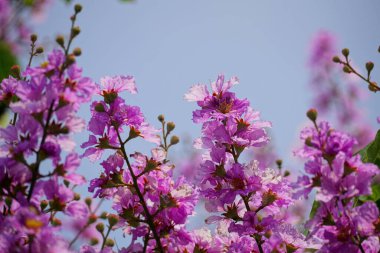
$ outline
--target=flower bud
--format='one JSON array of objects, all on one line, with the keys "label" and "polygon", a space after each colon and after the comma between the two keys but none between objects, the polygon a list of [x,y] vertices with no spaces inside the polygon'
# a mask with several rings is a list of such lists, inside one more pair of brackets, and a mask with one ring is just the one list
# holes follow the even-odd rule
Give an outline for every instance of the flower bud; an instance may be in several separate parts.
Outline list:
[{"label": "flower bud", "polygon": [[80,200],[81,197],[79,193],[75,193],[74,196],[74,200],[76,201]]},{"label": "flower bud", "polygon": [[98,239],[94,237],[95,238],[91,238],[90,241],[90,245],[94,246],[95,245],[99,243],[99,240]]},{"label": "flower bud", "polygon": [[80,13],[82,9],[82,5],[78,4],[77,3],[74,7],[74,9],[76,13]]},{"label": "flower bud", "polygon": [[376,82],[370,82],[369,86],[368,84],[368,89],[373,92],[377,92],[378,91],[377,84]]},{"label": "flower bud", "polygon": [[311,109],[309,109],[306,114],[309,119],[313,122],[315,122],[317,118],[318,114],[317,110],[313,108]]},{"label": "flower bud", "polygon": [[76,48],[73,50],[73,54],[78,57],[79,56],[82,54],[81,48]]},{"label": "flower bud", "polygon": [[48,203],[48,201],[46,200],[42,200],[40,203],[41,210],[43,210],[47,207]]},{"label": "flower bud", "polygon": [[57,44],[58,44],[62,47],[64,48],[64,37],[62,35],[58,35],[56,38],[56,40]]},{"label": "flower bud", "polygon": [[311,137],[307,137],[309,138],[306,138],[305,143],[306,146],[313,147],[313,145]]},{"label": "flower bud", "polygon": [[164,120],[164,115],[160,114],[162,115],[160,115],[157,117],[160,122],[164,122],[165,118]]},{"label": "flower bud", "polygon": [[105,244],[105,245],[109,247],[113,247],[114,245],[115,244],[113,240],[109,238],[107,238]]},{"label": "flower bud", "polygon": [[371,72],[374,67],[374,63],[370,61],[366,63],[366,68],[368,72]]},{"label": "flower bud", "polygon": [[179,137],[174,135],[174,136],[171,137],[170,141],[170,145],[175,145],[179,143]]},{"label": "flower bud", "polygon": [[111,227],[115,225],[119,222],[119,218],[118,216],[114,214],[110,214],[109,216],[108,214],[108,221]]},{"label": "flower bud", "polygon": [[287,170],[285,171],[283,176],[286,177],[288,177],[290,175],[290,171]]},{"label": "flower bud", "polygon": [[21,79],[21,73],[20,66],[18,65],[13,65],[10,70],[10,71],[12,75],[13,76],[17,79]]},{"label": "flower bud", "polygon": [[85,203],[88,204],[86,205],[90,207],[92,203],[92,199],[90,197],[86,197],[85,199]]},{"label": "flower bud", "polygon": [[98,103],[94,106],[96,107],[94,108],[96,112],[105,112],[105,111],[104,107],[102,103]]},{"label": "flower bud", "polygon": [[72,36],[74,37],[78,35],[79,33],[80,35],[80,27],[76,26],[77,27],[73,27],[72,32]]},{"label": "flower bud", "polygon": [[350,68],[349,67],[345,65],[343,68],[343,72],[348,73],[348,74],[352,72]]},{"label": "flower bud", "polygon": [[279,159],[277,160],[276,161],[276,165],[277,165],[280,170],[282,166],[282,161],[283,160]]},{"label": "flower bud", "polygon": [[54,226],[58,226],[62,225],[62,221],[61,220],[57,218],[53,218],[51,222],[52,225]]},{"label": "flower bud", "polygon": [[36,49],[36,53],[39,54],[43,53],[44,51],[43,47],[37,47]]},{"label": "flower bud", "polygon": [[334,56],[332,59],[332,61],[336,63],[340,63],[341,61],[339,57],[338,56]]},{"label": "flower bud", "polygon": [[342,48],[342,54],[346,57],[348,57],[349,53],[349,49],[348,48],[344,48],[343,50]]},{"label": "flower bud", "polygon": [[104,213],[103,211],[99,217],[102,219],[106,219],[107,217],[107,212],[104,211]]},{"label": "flower bud", "polygon": [[174,131],[175,126],[174,122],[168,122],[167,125],[167,132],[170,133],[173,129]]},{"label": "flower bud", "polygon": [[267,206],[272,204],[277,198],[276,194],[270,190],[269,191],[264,193],[262,197],[262,206],[266,207]]},{"label": "flower bud", "polygon": [[35,34],[31,34],[30,39],[32,43],[33,41],[33,43],[37,41],[37,35]]},{"label": "flower bud", "polygon": [[66,59],[66,61],[68,65],[73,65],[71,64],[75,63],[76,60],[74,55],[68,55]]},{"label": "flower bud", "polygon": [[99,222],[96,226],[96,230],[101,233],[104,231],[104,224],[100,222],[100,224]]},{"label": "flower bud", "polygon": [[97,220],[97,216],[95,214],[91,214],[89,217],[88,222],[88,224],[92,224],[93,223]]}]

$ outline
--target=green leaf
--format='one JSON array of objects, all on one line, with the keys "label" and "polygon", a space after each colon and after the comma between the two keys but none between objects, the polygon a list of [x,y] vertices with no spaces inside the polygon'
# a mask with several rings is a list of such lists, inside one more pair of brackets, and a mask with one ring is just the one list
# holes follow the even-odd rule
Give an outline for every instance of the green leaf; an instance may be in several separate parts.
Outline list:
[{"label": "green leaf", "polygon": [[9,74],[10,74],[10,70],[12,66],[17,64],[17,60],[15,56],[11,50],[8,44],[2,41],[0,41],[0,56],[1,54],[0,61],[0,83],[4,78],[8,78]]},{"label": "green leaf", "polygon": [[371,163],[376,164],[380,169],[380,130],[378,130],[374,141],[373,141],[364,148],[358,152],[361,156],[362,161],[366,163]]},{"label": "green leaf", "polygon": [[314,217],[317,211],[320,206],[320,202],[315,200],[314,200],[311,211],[310,210],[309,219],[315,218]]},{"label": "green leaf", "polygon": [[375,184],[373,185],[372,186],[372,194],[370,195],[365,196],[361,196],[359,197],[359,201],[364,202],[368,201],[372,201],[376,203],[377,206],[380,210],[380,184]]}]

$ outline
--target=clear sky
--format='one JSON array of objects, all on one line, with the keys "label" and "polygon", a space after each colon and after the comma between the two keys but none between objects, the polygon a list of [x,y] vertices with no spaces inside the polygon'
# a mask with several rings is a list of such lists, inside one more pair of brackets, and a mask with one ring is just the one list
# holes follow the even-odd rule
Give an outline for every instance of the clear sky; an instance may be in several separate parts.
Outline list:
[{"label": "clear sky", "polygon": [[[148,120],[158,126],[156,118],[159,113],[165,114],[166,118],[175,122],[179,134],[189,134],[194,137],[199,136],[200,128],[191,122],[191,112],[196,106],[183,100],[183,95],[191,85],[199,82],[208,83],[216,78],[218,73],[225,73],[227,77],[234,75],[239,76],[241,83],[233,89],[241,97],[247,97],[254,108],[262,112],[262,118],[273,123],[273,135],[275,144],[284,160],[290,159],[300,126],[305,122],[305,112],[310,106],[311,91],[308,87],[309,71],[306,65],[310,40],[315,33],[322,29],[333,32],[337,37],[341,48],[349,47],[357,65],[362,67],[366,61],[371,59],[375,62],[374,79],[380,81],[380,54],[376,53],[380,42],[380,1],[321,0],[317,1],[277,1],[271,0],[261,1],[193,0],[189,1],[171,0],[138,0],[134,3],[124,4],[116,0],[85,0],[80,2],[84,8],[77,21],[82,31],[74,45],[82,47],[83,53],[78,62],[84,69],[84,73],[97,81],[104,75],[128,74],[135,76],[139,92],[137,96],[127,96],[130,103],[141,106]],[[61,1],[55,1],[47,14],[44,22],[36,25],[36,32],[46,40],[53,38],[58,34],[67,33],[73,6],[69,7]],[[368,108],[373,125],[376,126],[376,116],[380,114],[380,94],[369,93]],[[85,161],[83,165],[83,172],[91,179],[100,172]],[[81,109],[82,116],[88,119],[88,107]],[[87,138],[87,134],[82,134],[76,138],[81,142]]]}]

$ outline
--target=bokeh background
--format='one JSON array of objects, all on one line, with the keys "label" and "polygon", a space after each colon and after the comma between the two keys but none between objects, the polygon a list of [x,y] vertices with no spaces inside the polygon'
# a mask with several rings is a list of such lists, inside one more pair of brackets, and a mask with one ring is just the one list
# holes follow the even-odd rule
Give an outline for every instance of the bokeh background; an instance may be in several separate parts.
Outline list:
[{"label": "bokeh background", "polygon": [[[319,31],[324,30],[329,31],[337,37],[339,48],[348,47],[357,66],[364,72],[364,63],[370,59],[375,62],[374,80],[380,80],[380,70],[376,66],[380,61],[380,54],[376,52],[380,42],[380,1],[327,1],[251,1],[203,0],[181,1],[176,0],[158,1],[140,0],[125,4],[115,0],[79,1],[84,8],[77,21],[82,31],[74,45],[82,48],[83,54],[78,61],[83,68],[84,74],[91,77],[98,82],[102,76],[122,74],[135,76],[139,92],[136,96],[126,96],[129,103],[140,106],[149,121],[159,127],[156,117],[162,113],[167,119],[176,122],[176,132],[183,139],[192,139],[200,135],[200,126],[194,125],[191,120],[191,114],[196,105],[183,100],[183,95],[191,85],[198,83],[209,83],[215,79],[219,73],[223,73],[228,77],[235,75],[239,77],[241,83],[233,89],[241,97],[247,97],[255,109],[261,111],[262,118],[273,122],[273,144],[286,165],[296,171],[302,171],[302,165],[294,161],[292,151],[296,145],[300,129],[306,122],[305,112],[311,107],[310,70],[307,65],[312,37]],[[72,5],[68,6],[61,1],[54,1],[42,21],[34,25],[34,29],[47,48],[53,48],[55,35],[69,32],[69,18],[72,13]],[[375,118],[380,114],[380,94],[368,93],[367,99],[361,104],[367,109],[369,120],[375,129],[378,125]],[[81,171],[89,180],[100,174],[100,166],[83,159]],[[179,146],[174,156],[176,160],[184,159],[188,153],[182,151],[187,149]],[[89,105],[81,109],[81,116],[89,120]],[[87,132],[76,137],[79,143],[87,139]],[[135,149],[148,150],[149,146],[137,143]],[[199,219],[194,223],[201,224],[203,220]],[[364,81],[358,84],[366,87]]]}]

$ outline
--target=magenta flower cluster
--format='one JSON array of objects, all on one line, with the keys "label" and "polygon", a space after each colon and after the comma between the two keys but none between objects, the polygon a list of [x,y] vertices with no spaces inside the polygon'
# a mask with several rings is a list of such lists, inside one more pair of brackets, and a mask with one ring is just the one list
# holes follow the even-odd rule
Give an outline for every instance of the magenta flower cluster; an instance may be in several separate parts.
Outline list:
[{"label": "magenta flower cluster", "polygon": [[75,63],[68,65],[63,50],[54,50],[48,57],[48,61],[39,66],[27,68],[19,78],[10,77],[2,81],[0,88],[0,97],[10,108],[14,115],[12,122],[6,128],[0,129],[1,147],[0,157],[1,207],[2,213],[0,217],[0,252],[8,252],[11,248],[13,252],[68,252],[68,244],[57,232],[62,224],[62,219],[80,219],[86,217],[90,212],[86,203],[78,199],[73,188],[86,182],[84,177],[75,172],[80,164],[80,156],[74,151],[75,143],[72,138],[72,134],[82,131],[85,127],[85,121],[76,115],[81,104],[90,101],[95,85],[90,79],[82,76],[82,71]]},{"label": "magenta flower cluster", "polygon": [[[314,210],[310,219],[306,225],[309,230],[308,238],[319,239],[322,246],[319,252],[379,252],[380,248],[379,237],[379,228],[380,222],[378,209],[375,203],[371,201],[361,202],[360,196],[372,195],[371,183],[374,176],[380,174],[377,165],[362,162],[360,155],[353,153],[353,146],[358,143],[353,137],[333,129],[324,121],[317,124],[314,118],[314,127],[307,127],[301,133],[301,139],[304,143],[303,147],[295,152],[297,156],[307,159],[305,166],[306,175],[299,177],[295,185],[295,198],[302,196],[308,197],[312,189],[316,189],[316,198],[313,206]],[[317,111],[310,110],[311,116]]]}]

